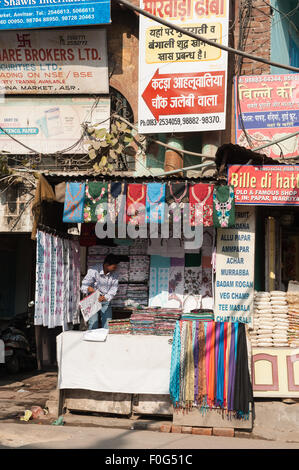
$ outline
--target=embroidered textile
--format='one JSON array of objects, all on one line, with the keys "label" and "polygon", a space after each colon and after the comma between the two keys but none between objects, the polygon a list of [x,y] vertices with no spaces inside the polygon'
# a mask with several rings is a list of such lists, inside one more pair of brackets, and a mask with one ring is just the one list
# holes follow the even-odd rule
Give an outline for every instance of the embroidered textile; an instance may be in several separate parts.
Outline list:
[{"label": "embroidered textile", "polygon": [[83,214],[84,210],[85,194],[85,183],[78,183],[72,182],[66,184],[66,188],[64,205],[63,222],[68,223],[80,223],[84,221]]},{"label": "embroidered textile", "polygon": [[165,203],[165,184],[157,183],[148,183],[146,193],[146,222],[164,223]]},{"label": "embroidered textile", "polygon": [[222,228],[229,227],[233,226],[235,222],[235,207],[234,186],[215,186],[213,194],[213,217],[214,227],[218,228]]},{"label": "embroidered textile", "polygon": [[[202,217],[204,227],[213,225],[213,192],[214,186],[212,185],[202,183],[198,183],[189,186],[189,191],[190,223],[191,226],[200,225],[202,221],[201,218]],[[201,207],[202,205],[202,216],[201,215]]]},{"label": "embroidered textile", "polygon": [[108,208],[109,218],[112,223],[126,222],[125,212],[126,208],[126,204],[127,182],[110,182],[108,188]]},{"label": "embroidered textile", "polygon": [[186,218],[186,212],[184,212],[184,208],[189,199],[188,194],[188,182],[182,183],[176,183],[168,182],[166,188],[166,201],[168,209],[168,215],[169,219],[173,221],[173,223],[179,223],[183,218],[183,214]]},{"label": "embroidered textile", "polygon": [[126,220],[128,224],[141,225],[145,224],[145,216],[146,194],[146,185],[133,183],[128,185],[127,191],[126,206],[126,212],[127,216]]},{"label": "embroidered textile", "polygon": [[108,195],[108,183],[94,182],[89,182],[86,186],[86,190],[84,208],[84,222],[99,222],[104,223],[106,220],[107,211]]}]

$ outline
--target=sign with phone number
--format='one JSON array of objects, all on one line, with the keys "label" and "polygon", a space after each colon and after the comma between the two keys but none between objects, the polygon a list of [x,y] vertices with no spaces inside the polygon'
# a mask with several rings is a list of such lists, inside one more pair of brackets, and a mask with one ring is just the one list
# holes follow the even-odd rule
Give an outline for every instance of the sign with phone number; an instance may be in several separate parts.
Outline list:
[{"label": "sign with phone number", "polygon": [[69,26],[107,24],[111,22],[110,5],[110,0],[16,0],[0,0],[0,30],[11,30],[35,28],[43,28]]}]

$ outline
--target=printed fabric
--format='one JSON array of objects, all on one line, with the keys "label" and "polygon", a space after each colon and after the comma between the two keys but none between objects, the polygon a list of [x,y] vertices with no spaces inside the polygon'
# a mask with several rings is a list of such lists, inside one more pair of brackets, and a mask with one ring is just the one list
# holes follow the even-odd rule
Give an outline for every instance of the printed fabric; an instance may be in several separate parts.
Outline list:
[{"label": "printed fabric", "polygon": [[182,183],[176,183],[168,182],[166,188],[166,192],[165,196],[167,205],[168,207],[168,211],[169,219],[173,221],[173,223],[179,223],[183,219],[184,209],[185,204],[189,202],[188,186],[188,182]]},{"label": "printed fabric", "polygon": [[149,294],[149,307],[164,307],[167,305],[168,297],[169,282],[170,262],[170,258],[163,257],[156,255],[152,255],[150,263],[150,271]]},{"label": "printed fabric", "polygon": [[215,228],[224,228],[233,226],[235,223],[235,207],[234,186],[219,186],[214,188],[213,197],[213,220]]},{"label": "printed fabric", "polygon": [[126,220],[128,224],[139,225],[145,225],[145,216],[146,194],[146,185],[133,183],[128,185],[126,203],[126,213],[127,215]]},{"label": "printed fabric", "polygon": [[121,222],[125,222],[126,197],[127,187],[127,182],[110,182],[108,189],[108,213],[110,221],[115,224]]},{"label": "printed fabric", "polygon": [[162,223],[164,222],[165,204],[165,184],[157,183],[147,183],[146,200],[146,222]]},{"label": "printed fabric", "polygon": [[107,211],[108,195],[108,183],[94,182],[89,182],[86,186],[86,191],[84,209],[84,222],[92,222],[96,223],[99,222],[104,223],[106,220]]},{"label": "printed fabric", "polygon": [[84,211],[85,191],[85,183],[78,183],[72,182],[66,184],[65,199],[64,203],[63,222],[68,223],[82,223],[84,220],[83,215]]},{"label": "printed fabric", "polygon": [[[214,186],[209,184],[197,183],[189,187],[189,203],[190,211],[189,218],[191,226],[199,225],[203,222],[204,227],[213,225],[213,192]],[[202,207],[202,221],[201,218],[201,205]]]}]

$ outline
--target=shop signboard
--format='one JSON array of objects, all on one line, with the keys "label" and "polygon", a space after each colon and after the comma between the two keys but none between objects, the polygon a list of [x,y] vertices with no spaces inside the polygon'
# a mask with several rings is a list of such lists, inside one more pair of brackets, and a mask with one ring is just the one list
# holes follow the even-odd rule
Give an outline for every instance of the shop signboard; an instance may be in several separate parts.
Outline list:
[{"label": "shop signboard", "polygon": [[250,206],[244,207],[240,207],[236,206],[236,217],[234,227],[217,230],[217,241],[216,264],[217,266],[215,288],[215,305],[214,309],[215,321],[227,321],[240,322],[251,324],[253,315],[254,276],[255,224],[255,208]]},{"label": "shop signboard", "polygon": [[83,94],[87,93],[104,94],[109,94],[106,34],[106,29],[66,29],[65,30],[21,31],[8,31],[0,34],[0,91],[4,94]]},{"label": "shop signboard", "polygon": [[299,167],[290,165],[266,165],[262,166],[240,165],[230,165],[228,168],[228,183],[234,186],[235,190],[235,204],[246,205],[291,206],[295,206],[299,205]]},{"label": "shop signboard", "polygon": [[107,24],[111,22],[110,5],[110,0],[91,0],[87,1],[83,0],[0,0],[0,30],[22,30],[30,28],[54,28],[68,26],[77,26],[103,24]]},{"label": "shop signboard", "polygon": [[[226,90],[227,74],[227,52],[181,33],[144,16],[140,14],[139,59],[139,132],[144,134],[161,132],[166,133],[176,132],[205,131],[225,129]],[[158,2],[154,0],[141,0],[141,8],[190,32],[201,36],[219,44],[227,45],[228,38],[229,0],[162,0]]]},{"label": "shop signboard", "polygon": [[[249,147],[248,138],[252,143],[252,147],[258,147],[265,144],[299,131],[299,74],[275,74],[271,75],[242,76],[235,80],[235,115],[236,143],[242,146]],[[265,148],[261,151],[270,158],[289,157],[299,155],[299,140],[297,135],[274,145]],[[246,137],[243,128],[245,129],[248,139]]]},{"label": "shop signboard", "polygon": [[[0,148],[2,152],[8,152],[16,154],[27,154],[32,152],[20,144],[22,143],[29,147],[37,153],[47,154],[62,151],[66,153],[86,153],[87,147],[82,141],[75,145],[79,141],[83,131],[83,124],[91,125],[98,124],[98,128],[109,128],[110,98],[103,98],[96,100],[92,98],[82,97],[78,98],[62,97],[49,98],[45,97],[36,98],[30,103],[27,98],[18,98],[10,97],[5,99],[5,106],[0,106]],[[72,145],[74,148],[69,149]]]}]

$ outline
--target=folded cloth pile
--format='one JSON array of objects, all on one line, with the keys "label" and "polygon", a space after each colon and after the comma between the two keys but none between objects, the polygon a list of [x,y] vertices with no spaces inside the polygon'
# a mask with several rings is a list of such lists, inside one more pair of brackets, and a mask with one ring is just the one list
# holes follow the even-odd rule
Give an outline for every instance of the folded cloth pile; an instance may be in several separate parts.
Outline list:
[{"label": "folded cloth pile", "polygon": [[288,313],[289,324],[288,335],[288,345],[291,347],[299,347],[299,292],[291,292],[287,291]]},{"label": "folded cloth pile", "polygon": [[143,282],[148,281],[149,277],[149,268],[150,260],[149,256],[133,255],[130,256],[129,271],[129,281],[132,282]]},{"label": "folded cloth pile", "polygon": [[213,311],[205,310],[192,310],[191,313],[183,313],[181,319],[184,320],[191,320],[210,321],[214,321],[214,315]]},{"label": "folded cloth pile", "polygon": [[132,333],[132,329],[130,321],[130,317],[126,319],[122,319],[108,320],[108,324],[109,334],[130,334]]},{"label": "folded cloth pile", "polygon": [[177,309],[160,309],[155,312],[155,335],[163,335],[172,336],[174,332],[176,321],[181,318],[181,310]]},{"label": "folded cloth pile", "polygon": [[118,290],[115,296],[112,300],[111,303],[112,307],[117,308],[124,307],[127,297],[128,285],[126,284],[119,284],[118,286]]},{"label": "folded cloth pile", "polygon": [[289,325],[287,296],[286,292],[280,291],[270,291],[270,297],[272,313],[274,324],[273,333],[272,331],[273,345],[275,347],[288,347],[288,329]]},{"label": "folded cloth pile", "polygon": [[254,298],[254,326],[253,335],[251,332],[251,342],[252,346],[263,347],[273,347],[273,337],[274,321],[272,313],[271,297],[269,292],[256,292]]},{"label": "folded cloth pile", "polygon": [[144,306],[148,304],[148,286],[145,284],[128,284],[127,289],[127,298],[137,303],[137,304],[144,305]]},{"label": "folded cloth pile", "polygon": [[132,314],[130,318],[130,322],[132,330],[132,334],[154,334],[155,332],[155,315],[154,313],[139,311],[141,310],[134,310],[134,313]]}]

